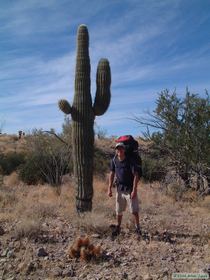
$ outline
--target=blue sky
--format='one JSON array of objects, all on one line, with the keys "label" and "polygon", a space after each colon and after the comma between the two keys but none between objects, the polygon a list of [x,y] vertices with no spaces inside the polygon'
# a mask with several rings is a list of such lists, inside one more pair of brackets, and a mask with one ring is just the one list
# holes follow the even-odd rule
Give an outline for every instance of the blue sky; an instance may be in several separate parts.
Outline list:
[{"label": "blue sky", "polygon": [[204,94],[205,89],[210,90],[210,0],[88,0],[44,0],[0,0],[0,105],[0,120],[4,122],[3,133],[15,133],[19,130],[30,131],[34,128],[48,129],[53,128],[60,132],[64,118],[64,114],[58,110],[57,101],[61,98],[65,98],[72,103],[74,88],[74,77],[76,42],[76,32],[79,24],[86,24],[89,30],[90,40],[91,77],[92,96],[94,101],[95,92],[95,76],[98,60],[102,57],[109,58],[112,74],[112,95],[111,104],[107,112],[103,116],[95,118],[97,125],[107,131],[107,135],[116,135],[127,134],[140,135],[143,129],[130,119],[133,115],[144,116],[147,110],[153,111],[158,92],[166,88],[172,91],[176,88],[178,94],[183,96],[187,85],[192,93]]}]

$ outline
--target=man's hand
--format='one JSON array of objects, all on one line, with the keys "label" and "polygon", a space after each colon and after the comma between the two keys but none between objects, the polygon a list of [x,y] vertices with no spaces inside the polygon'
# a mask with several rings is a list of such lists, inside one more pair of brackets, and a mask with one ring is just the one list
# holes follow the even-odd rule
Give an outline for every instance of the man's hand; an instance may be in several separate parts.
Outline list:
[{"label": "man's hand", "polygon": [[137,186],[139,181],[139,177],[137,172],[135,172],[134,177],[133,185],[133,189],[131,195],[131,199],[135,198],[137,195]]},{"label": "man's hand", "polygon": [[135,198],[137,194],[137,190],[136,189],[132,191],[131,194],[131,199]]},{"label": "man's hand", "polygon": [[108,190],[108,196],[111,197],[112,197],[112,188],[114,180],[115,174],[115,172],[113,171],[111,171],[109,177],[109,182],[108,187],[109,185]]},{"label": "man's hand", "polygon": [[108,196],[111,197],[112,197],[112,190],[110,186],[108,189]]}]

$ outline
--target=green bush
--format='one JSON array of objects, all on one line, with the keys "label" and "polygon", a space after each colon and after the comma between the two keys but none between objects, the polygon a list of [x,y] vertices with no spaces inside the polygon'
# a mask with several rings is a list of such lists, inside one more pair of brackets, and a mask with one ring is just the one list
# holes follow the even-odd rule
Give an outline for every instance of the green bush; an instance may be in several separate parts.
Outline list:
[{"label": "green bush", "polygon": [[1,154],[0,157],[0,165],[3,175],[8,175],[15,171],[17,171],[18,167],[25,162],[25,155],[22,153],[11,152],[7,154]]},{"label": "green bush", "polygon": [[[185,96],[181,98],[175,92],[171,93],[167,90],[162,91],[159,95],[156,101],[156,108],[151,114],[149,111],[147,118],[135,118],[136,121],[147,128],[146,138],[153,143],[153,147],[158,151],[159,149],[159,157],[164,158],[168,163],[169,170],[173,168],[177,175],[183,180],[186,189],[194,189],[193,178],[197,177],[196,190],[198,193],[202,193],[204,189],[202,178],[207,178],[207,182],[210,175],[210,152],[209,154],[210,146],[209,136],[210,134],[210,124],[209,120],[210,112],[210,96],[208,92],[203,96],[191,93],[190,93],[187,88]],[[149,129],[149,128],[156,129],[151,135]]]},{"label": "green bush", "polygon": [[28,184],[48,183],[53,186],[59,186],[62,182],[62,176],[72,171],[71,162],[71,151],[70,147],[63,143],[53,135],[46,134],[41,131],[36,131],[28,137],[28,153],[26,162],[21,167],[19,172],[19,176],[22,181]]},{"label": "green bush", "polygon": [[142,176],[145,181],[149,181],[150,182],[155,181],[159,181],[163,179],[166,173],[165,163],[164,161],[160,159],[160,160],[148,157],[143,156],[142,159]]},{"label": "green bush", "polygon": [[38,164],[40,161],[40,157],[39,157],[35,155],[31,155],[31,157],[28,157],[25,163],[20,166],[18,173],[20,180],[29,185],[35,185],[39,183],[43,183],[46,182],[46,181],[41,172],[41,170],[38,165]]},{"label": "green bush", "polygon": [[109,170],[110,161],[110,157],[102,150],[98,148],[95,148],[94,155],[94,175],[99,176],[104,178],[106,174]]}]

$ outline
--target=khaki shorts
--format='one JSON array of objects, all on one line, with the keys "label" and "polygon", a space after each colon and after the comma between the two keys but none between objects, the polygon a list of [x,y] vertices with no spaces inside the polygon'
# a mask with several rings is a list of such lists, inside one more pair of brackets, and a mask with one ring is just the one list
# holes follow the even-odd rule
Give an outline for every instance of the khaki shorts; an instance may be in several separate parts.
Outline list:
[{"label": "khaki shorts", "polygon": [[139,211],[139,204],[138,195],[134,196],[136,197],[132,199],[131,200],[130,193],[118,190],[116,194],[116,214],[118,215],[122,215],[122,211],[123,213],[126,209],[127,203],[129,207],[131,213],[138,213]]}]

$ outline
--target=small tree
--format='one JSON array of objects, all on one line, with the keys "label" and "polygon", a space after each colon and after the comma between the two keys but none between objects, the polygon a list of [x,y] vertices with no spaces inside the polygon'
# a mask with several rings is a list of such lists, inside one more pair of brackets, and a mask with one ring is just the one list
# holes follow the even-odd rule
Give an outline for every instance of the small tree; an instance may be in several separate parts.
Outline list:
[{"label": "small tree", "polygon": [[[33,183],[38,181],[37,176],[40,176],[40,181],[44,181],[48,183],[53,186],[59,186],[62,181],[62,176],[67,173],[70,172],[71,168],[69,164],[71,156],[70,148],[67,144],[60,141],[61,138],[52,130],[47,134],[40,130],[35,130],[32,134],[27,137],[28,151],[28,155],[26,164],[21,169],[21,174],[23,178],[27,178],[27,181]],[[31,174],[32,178],[28,177],[31,172],[31,169],[35,169],[38,175],[34,178],[33,174]],[[58,137],[53,137],[55,135]]]},{"label": "small tree", "polygon": [[155,146],[159,151],[161,156],[169,159],[169,165],[173,167],[179,175],[184,181],[187,188],[191,187],[191,178],[196,174],[197,182],[196,190],[202,191],[202,178],[206,178],[209,183],[210,151],[210,100],[208,92],[206,92],[206,96],[202,98],[195,94],[192,94],[187,90],[184,98],[182,99],[177,97],[176,92],[170,94],[168,90],[163,90],[156,101],[157,106],[153,113],[148,113],[148,118],[146,119],[134,118],[137,122],[148,127],[156,128],[156,132],[151,135],[148,129],[147,137],[152,140]]}]

